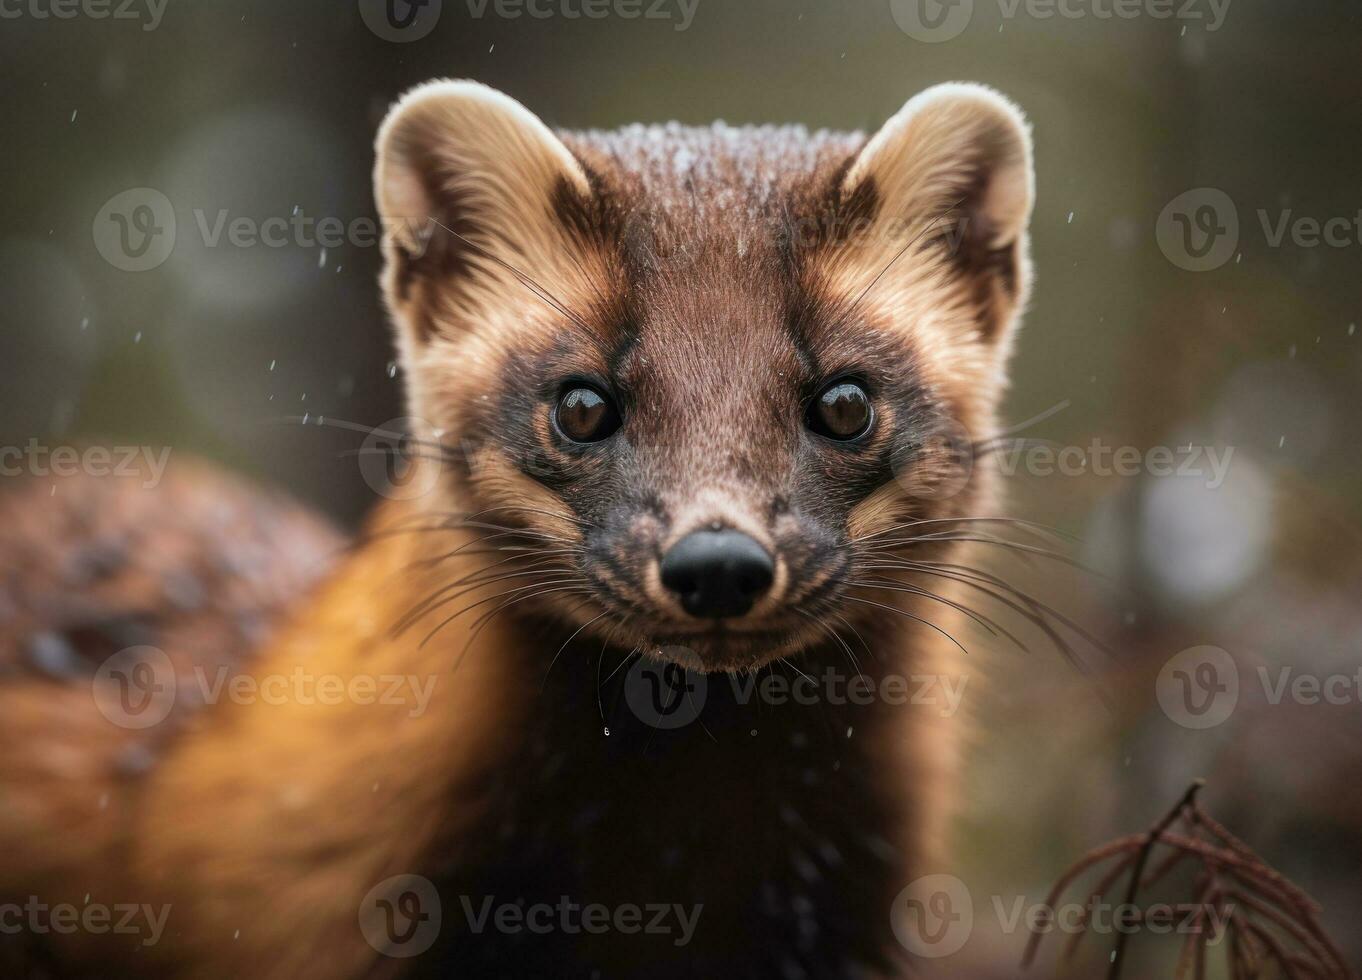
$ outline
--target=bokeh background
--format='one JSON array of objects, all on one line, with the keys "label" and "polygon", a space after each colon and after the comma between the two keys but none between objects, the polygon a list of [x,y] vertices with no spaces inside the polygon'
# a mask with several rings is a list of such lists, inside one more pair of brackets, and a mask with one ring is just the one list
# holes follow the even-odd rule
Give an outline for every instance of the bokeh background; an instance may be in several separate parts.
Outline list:
[{"label": "bokeh background", "polygon": [[[913,8],[896,0],[700,0],[687,24],[678,2],[663,3],[664,17],[569,18],[556,0],[550,17],[506,17],[474,0],[443,0],[426,36],[396,42],[369,28],[355,0],[170,0],[158,16],[134,2],[135,18],[39,17],[48,4],[22,0],[0,22],[0,108],[4,137],[0,209],[0,444],[99,442],[172,446],[277,485],[351,526],[374,501],[352,455],[356,434],[289,421],[305,414],[375,426],[402,414],[400,387],[375,284],[381,257],[372,245],[206,247],[194,216],[371,218],[371,136],[391,99],[431,76],[472,77],[508,91],[553,125],[574,128],[654,121],[802,122],[810,127],[873,129],[923,86],[954,79],[985,81],[1016,99],[1034,123],[1038,191],[1033,227],[1037,290],[1016,355],[1006,417],[1015,423],[1055,409],[1023,435],[1058,446],[1233,448],[1225,479],[1018,472],[1005,478],[1012,514],[1056,525],[1084,540],[1072,550],[1093,573],[1042,562],[1006,570],[1038,595],[1109,638],[1114,657],[1083,645],[1090,679],[1039,640],[1027,654],[973,637],[988,683],[967,695],[974,729],[955,871],[977,896],[1039,897],[1070,859],[1110,837],[1147,828],[1196,776],[1206,776],[1208,808],[1319,899],[1337,936],[1362,960],[1362,550],[1362,454],[1354,425],[1362,413],[1362,233],[1355,221],[1362,204],[1362,8],[1347,0],[1193,2],[1184,16],[1099,16],[1111,3],[1070,3],[1074,16],[983,0],[949,39],[915,37]],[[107,201],[130,188],[154,188],[172,204],[179,230],[170,257],[151,271],[127,272],[97,250],[93,226]],[[1179,652],[1205,644],[1228,651],[1239,671],[1240,700],[1221,725],[1186,728],[1159,705],[1160,671]],[[1223,192],[1238,213],[1239,239],[1222,265],[1199,272],[1156,230],[1169,202],[1203,187]],[[1268,698],[1258,673],[1353,678],[1337,705]],[[1012,977],[1022,937],[992,934],[988,912],[958,962]],[[1348,221],[1346,243],[1312,245],[1268,233],[1285,217]],[[1140,942],[1131,976],[1164,976],[1175,944]],[[1075,976],[1096,975],[1111,942],[1099,936]],[[1198,221],[1204,190],[1183,211]]]}]

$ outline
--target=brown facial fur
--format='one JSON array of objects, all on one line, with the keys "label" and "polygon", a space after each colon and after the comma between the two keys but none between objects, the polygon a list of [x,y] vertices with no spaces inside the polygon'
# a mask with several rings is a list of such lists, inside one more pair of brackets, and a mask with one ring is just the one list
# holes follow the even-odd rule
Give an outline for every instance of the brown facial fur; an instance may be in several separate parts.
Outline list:
[{"label": "brown facial fur", "polygon": [[[550,133],[509,99],[469,83],[444,83],[419,90],[392,114],[380,139],[379,187],[418,187],[440,224],[422,251],[392,241],[387,287],[412,385],[412,413],[459,447],[466,462],[446,491],[467,509],[522,508],[501,517],[570,548],[562,574],[587,580],[589,593],[548,597],[560,617],[610,641],[654,653],[662,646],[699,669],[753,669],[821,639],[814,617],[865,617],[841,597],[857,572],[854,541],[904,522],[954,516],[978,506],[974,487],[954,497],[932,492],[959,463],[932,450],[945,438],[981,441],[990,430],[1011,328],[1029,277],[1023,231],[1031,200],[1025,125],[1001,99],[974,86],[944,86],[916,99],[875,138],[781,127],[632,127],[612,133]],[[776,556],[776,585],[749,615],[720,629],[688,618],[658,582],[658,561],[675,540],[701,527],[736,527]],[[855,446],[835,445],[805,429],[806,407],[824,383],[854,377],[869,390],[877,413],[873,430]],[[570,446],[551,422],[555,399],[573,379],[589,381],[615,398],[625,422],[604,444]]]}]

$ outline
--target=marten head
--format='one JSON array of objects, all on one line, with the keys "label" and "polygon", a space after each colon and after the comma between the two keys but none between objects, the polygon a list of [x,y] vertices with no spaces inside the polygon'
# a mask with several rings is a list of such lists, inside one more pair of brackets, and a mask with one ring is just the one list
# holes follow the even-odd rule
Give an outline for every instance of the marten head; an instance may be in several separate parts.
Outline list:
[{"label": "marten head", "polygon": [[976,85],[940,85],[912,99],[873,137],[782,128],[635,126],[613,132],[555,133],[513,99],[474,82],[436,82],[411,92],[392,110],[377,139],[376,194],[387,232],[385,286],[415,415],[463,461],[436,493],[434,508],[481,514],[480,524],[511,526],[537,540],[560,585],[531,604],[601,636],[706,669],[749,669],[817,642],[829,624],[875,610],[852,597],[875,548],[908,522],[965,514],[983,502],[971,448],[987,435],[1003,380],[1009,336],[1028,287],[1026,230],[1032,199],[1029,134],[1019,113],[997,94]]}]

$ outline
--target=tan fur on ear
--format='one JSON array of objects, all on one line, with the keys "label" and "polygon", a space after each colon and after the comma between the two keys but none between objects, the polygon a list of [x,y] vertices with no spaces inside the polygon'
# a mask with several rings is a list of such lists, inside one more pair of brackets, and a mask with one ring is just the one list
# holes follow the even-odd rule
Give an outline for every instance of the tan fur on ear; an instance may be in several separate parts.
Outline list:
[{"label": "tan fur on ear", "polygon": [[950,83],[931,87],[913,98],[869,141],[845,176],[843,188],[848,194],[868,177],[873,178],[884,209],[899,216],[934,215],[960,202],[973,207],[987,224],[988,247],[998,249],[1014,242],[1025,232],[1034,195],[1030,129],[1020,111],[1006,98],[983,85]]},{"label": "tan fur on ear", "polygon": [[1008,340],[1027,296],[1031,277],[1026,230],[1034,198],[1030,130],[1018,109],[996,92],[975,84],[953,83],[935,86],[914,97],[875,134],[852,160],[837,190],[842,201],[873,201],[874,218],[868,233],[853,240],[860,247],[843,249],[828,265],[841,291],[853,297],[874,281],[876,304],[899,325],[917,332],[921,348],[932,351],[942,369],[961,377],[998,369],[1009,350]]},{"label": "tan fur on ear", "polygon": [[[423,85],[406,94],[390,111],[377,135],[374,179],[377,204],[385,231],[385,252],[389,266],[385,282],[390,302],[400,318],[410,299],[407,288],[415,271],[439,280],[445,295],[469,311],[480,310],[508,291],[524,291],[507,264],[543,282],[558,272],[571,275],[566,228],[553,211],[564,189],[584,202],[592,193],[581,165],[546,125],[511,97],[475,82],[442,80]],[[438,310],[423,309],[422,317],[438,317]],[[514,292],[516,299],[534,298]]]}]

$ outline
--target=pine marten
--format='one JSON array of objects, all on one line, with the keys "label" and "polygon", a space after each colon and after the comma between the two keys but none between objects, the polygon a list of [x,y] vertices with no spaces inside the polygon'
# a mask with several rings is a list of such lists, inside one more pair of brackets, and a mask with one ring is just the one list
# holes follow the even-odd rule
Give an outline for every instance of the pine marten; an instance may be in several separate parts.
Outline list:
[{"label": "pine marten", "polygon": [[[1016,108],[986,87],[949,83],[916,95],[873,136],[779,127],[630,126],[613,132],[554,132],[512,98],[470,81],[439,81],[412,90],[393,107],[376,138],[375,195],[385,230],[383,288],[415,420],[403,454],[414,474],[343,551],[331,529],[210,471],[183,473],[153,491],[95,489],[73,479],[11,496],[0,701],[0,944],[34,976],[283,977],[861,977],[910,973],[913,959],[890,922],[895,897],[918,876],[939,870],[956,766],[959,716],[887,692],[895,679],[969,676],[957,642],[973,524],[999,512],[989,471],[969,465],[971,441],[992,430],[1014,330],[1031,281],[1026,239],[1033,189],[1029,128]],[[14,930],[23,903],[165,910],[156,938],[109,929]],[[157,725],[131,719],[168,688],[179,692]],[[335,681],[336,698],[294,680]],[[414,682],[386,698],[384,678]],[[781,684],[816,696],[772,697]]]}]

